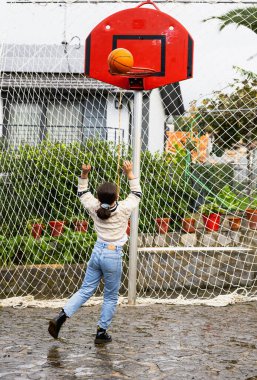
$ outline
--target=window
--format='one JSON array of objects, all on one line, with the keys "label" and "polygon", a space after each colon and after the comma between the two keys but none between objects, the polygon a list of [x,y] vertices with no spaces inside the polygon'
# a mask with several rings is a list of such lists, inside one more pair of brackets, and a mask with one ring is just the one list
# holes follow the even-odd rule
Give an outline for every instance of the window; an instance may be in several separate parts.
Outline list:
[{"label": "window", "polygon": [[47,126],[47,132],[48,138],[52,141],[62,141],[68,143],[76,141],[81,141],[82,137],[82,117],[83,117],[81,104],[76,101],[71,102],[69,101],[61,101],[56,99],[54,102],[48,102],[46,114]]},{"label": "window", "polygon": [[107,111],[106,106],[107,108],[106,97],[99,95],[94,96],[90,94],[85,98],[84,105],[84,116],[83,120],[84,132],[84,138],[98,138],[107,139],[106,121]]},{"label": "window", "polygon": [[17,146],[23,143],[34,144],[39,141],[39,134],[41,113],[42,111],[41,106],[37,104],[23,103],[11,103],[9,106],[9,116],[7,133],[8,139],[8,143],[12,146]]},{"label": "window", "polygon": [[98,93],[94,94],[90,93],[76,95],[76,94],[58,93],[54,98],[52,93],[36,93],[33,89],[21,94],[16,94],[6,98],[5,107],[5,115],[4,134],[7,138],[9,144],[16,147],[25,143],[33,145],[39,143],[42,139],[47,138],[51,141],[61,141],[67,143],[78,141],[83,141],[88,138],[98,138],[107,139],[106,121],[107,113],[107,101],[105,96]]}]

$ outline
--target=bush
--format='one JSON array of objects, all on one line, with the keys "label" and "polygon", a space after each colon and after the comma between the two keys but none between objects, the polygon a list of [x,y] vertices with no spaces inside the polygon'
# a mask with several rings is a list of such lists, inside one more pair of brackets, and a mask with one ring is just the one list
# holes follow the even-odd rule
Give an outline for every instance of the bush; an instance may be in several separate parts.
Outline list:
[{"label": "bush", "polygon": [[66,232],[57,239],[46,234],[38,240],[36,240],[31,236],[27,235],[8,238],[0,235],[0,266],[8,266],[12,264],[59,264],[84,262],[88,260],[90,256],[96,239],[96,235],[91,233],[84,234],[66,229]]},{"label": "bush", "polygon": [[28,220],[41,219],[47,224],[51,220],[60,220],[72,218],[84,211],[76,194],[77,190],[77,177],[80,173],[80,169],[83,162],[96,162],[97,164],[93,169],[93,174],[90,180],[92,189],[96,188],[99,178],[106,180],[114,176],[117,171],[117,159],[112,145],[102,141],[89,141],[86,146],[81,144],[72,144],[66,145],[59,143],[54,144],[49,142],[44,142],[37,146],[30,146],[26,145],[22,146],[17,150],[9,150],[0,152],[0,163],[3,172],[8,173],[8,181],[1,181],[1,198],[0,215],[5,224],[6,228],[12,236],[26,234],[26,225]]},{"label": "bush", "polygon": [[[0,150],[0,164],[3,171],[8,176],[0,181],[0,215],[3,222],[0,226],[0,234],[4,239],[2,252],[3,262],[27,263],[58,262],[75,262],[82,256],[76,253],[85,243],[85,253],[93,247],[92,238],[93,224],[91,219],[89,225],[89,230],[87,234],[77,234],[66,228],[65,234],[57,239],[49,237],[49,229],[44,237],[38,241],[33,240],[29,227],[36,221],[42,221],[47,227],[50,220],[66,220],[66,226],[71,225],[71,221],[77,217],[89,219],[77,196],[77,177],[80,173],[82,162],[93,163],[90,179],[90,187],[95,195],[97,186],[103,181],[116,181],[118,173],[118,155],[117,148],[111,143],[100,140],[87,140],[86,145],[76,143],[68,144],[44,142],[36,146],[23,145],[17,150]],[[176,226],[183,215],[192,209],[197,195],[196,191],[192,187],[192,181],[185,173],[186,162],[184,150],[178,149],[177,153],[173,155],[167,153],[159,154],[152,154],[148,151],[141,152],[141,181],[143,193],[143,197],[140,207],[139,231],[152,233],[155,229],[155,218],[160,217],[170,217]],[[125,176],[121,176],[120,199],[124,199],[129,193],[128,183]],[[131,160],[131,152],[122,147],[123,157]],[[7,251],[9,259],[5,256]]]},{"label": "bush", "polygon": [[[77,188],[77,177],[80,173],[80,169],[83,162],[89,162],[93,163],[92,173],[90,177],[90,187],[94,193],[100,181],[116,181],[117,173],[117,148],[111,143],[100,140],[87,140],[86,145],[74,143],[68,145],[57,143],[44,142],[37,146],[24,145],[17,150],[9,150],[0,152],[0,163],[4,172],[8,174],[8,181],[1,181],[1,205],[0,211],[1,217],[4,222],[6,234],[12,236],[28,234],[26,226],[29,221],[41,219],[46,224],[52,219],[69,220],[85,212],[76,194]],[[140,227],[141,231],[152,231],[155,227],[155,218],[167,216],[182,215],[188,207],[192,193],[192,189],[180,173],[184,171],[182,156],[174,157],[169,154],[153,154],[145,150],[141,158],[141,180],[144,197],[141,206],[141,212]],[[120,199],[125,198],[129,191],[128,184],[125,177],[121,175],[121,184]],[[126,158],[131,158],[131,152],[122,149]],[[181,177],[178,182],[177,176]]]},{"label": "bush", "polygon": [[203,194],[210,195],[210,193],[217,194],[221,190],[227,185],[231,186],[233,182],[234,174],[233,166],[228,164],[210,164],[204,165],[198,164],[194,164],[193,168],[192,173],[194,177],[194,186],[196,190],[203,193]]}]

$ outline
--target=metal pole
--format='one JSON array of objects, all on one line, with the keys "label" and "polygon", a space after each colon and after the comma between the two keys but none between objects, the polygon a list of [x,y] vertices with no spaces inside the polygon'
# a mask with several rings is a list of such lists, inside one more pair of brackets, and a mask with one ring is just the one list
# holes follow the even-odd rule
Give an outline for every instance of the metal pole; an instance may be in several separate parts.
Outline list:
[{"label": "metal pole", "polygon": [[[128,299],[128,304],[135,305],[136,301],[137,270],[137,252],[138,230],[139,211],[138,207],[132,212],[131,219],[130,248],[129,249],[129,264]],[[133,119],[134,123],[132,144],[133,154],[133,171],[136,177],[140,178],[140,163],[141,141],[142,119],[142,103],[143,95],[142,91],[135,91],[134,94],[133,115]]]}]

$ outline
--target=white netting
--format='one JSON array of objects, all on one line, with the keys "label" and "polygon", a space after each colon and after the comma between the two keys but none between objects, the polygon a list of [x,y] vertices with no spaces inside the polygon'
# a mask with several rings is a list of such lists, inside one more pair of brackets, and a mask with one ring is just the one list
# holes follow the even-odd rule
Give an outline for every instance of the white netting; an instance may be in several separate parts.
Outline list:
[{"label": "white netting", "polygon": [[[216,304],[254,299],[256,290],[257,204],[257,91],[256,56],[257,8],[243,3],[212,4],[208,2],[183,4],[178,2],[157,2],[161,10],[175,17],[188,29],[196,44],[194,78],[188,81],[173,84],[143,94],[141,181],[143,192],[139,223],[137,293],[140,299],[179,303],[200,303],[207,299],[215,299]],[[8,1],[0,5],[1,22],[0,67],[0,298],[34,295],[37,298],[57,298],[69,296],[80,285],[95,239],[92,223],[80,205],[76,195],[77,178],[82,162],[90,162],[93,168],[90,180],[92,192],[104,180],[121,181],[121,199],[129,193],[127,183],[119,168],[119,159],[131,158],[133,151],[133,92],[124,90],[84,77],[84,41],[91,29],[105,17],[122,9],[135,6],[129,2],[49,1]],[[129,245],[124,248],[124,266],[121,295],[127,297],[128,286]],[[210,18],[220,16],[230,12],[218,21]],[[227,26],[223,31],[219,32],[219,26]],[[53,231],[53,222],[60,222]],[[236,23],[243,28],[235,29]]]}]

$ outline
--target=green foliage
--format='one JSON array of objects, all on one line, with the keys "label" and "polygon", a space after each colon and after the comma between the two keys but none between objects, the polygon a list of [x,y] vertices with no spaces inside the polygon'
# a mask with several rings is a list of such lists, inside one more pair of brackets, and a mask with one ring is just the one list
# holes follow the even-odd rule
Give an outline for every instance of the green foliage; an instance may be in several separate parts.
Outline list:
[{"label": "green foliage", "polygon": [[221,214],[225,212],[224,209],[221,208],[218,203],[211,199],[213,198],[210,197],[208,198],[206,198],[206,203],[203,204],[200,208],[200,212],[205,215],[208,216],[213,213]]},{"label": "green foliage", "polygon": [[241,196],[235,191],[233,191],[229,185],[225,185],[215,196],[207,196],[204,204],[199,208],[202,213],[207,215],[213,212],[217,213],[234,212],[232,213],[239,212],[243,212],[247,209],[251,208],[256,209],[257,207],[257,194],[253,194],[251,198],[247,196]]},{"label": "green foliage", "polygon": [[75,232],[67,229],[65,233],[57,238],[52,237],[47,234],[37,240],[28,234],[23,236],[19,235],[9,238],[0,235],[0,266],[8,266],[12,264],[55,264],[76,263],[83,262],[88,260],[92,251],[96,238],[95,234]]},{"label": "green foliage", "polygon": [[37,146],[30,146],[28,145],[20,146],[18,150],[4,150],[0,152],[0,165],[3,172],[8,173],[8,181],[2,181],[1,185],[1,199],[0,214],[2,219],[13,235],[22,234],[26,233],[26,226],[29,219],[30,221],[42,219],[46,225],[50,220],[58,220],[68,219],[74,217],[82,212],[82,208],[79,200],[76,195],[77,181],[77,177],[80,173],[80,169],[83,162],[94,162],[98,164],[93,169],[93,174],[90,181],[92,189],[95,189],[99,183],[99,178],[106,180],[114,179],[117,172],[117,154],[115,148],[107,142],[95,140],[88,140],[86,145],[78,144],[68,144],[44,142]]},{"label": "green foliage", "polygon": [[247,80],[251,81],[253,80],[257,80],[257,73],[255,73],[251,71],[247,70],[237,66],[233,66],[233,67],[235,70],[237,72]]},{"label": "green foliage", "polygon": [[246,79],[242,81],[235,80],[231,87],[231,92],[216,92],[212,98],[204,99],[197,111],[201,116],[198,121],[200,129],[204,131],[205,130],[211,128],[214,136],[214,153],[219,153],[216,155],[222,155],[225,149],[232,149],[241,140],[248,147],[257,137],[257,118],[256,109],[257,87],[257,79],[248,80]]},{"label": "green foliage", "polygon": [[[90,187],[94,195],[98,185],[104,180],[116,181],[118,169],[117,164],[117,148],[109,143],[97,140],[88,140],[86,145],[78,144],[66,144],[45,142],[37,146],[23,146],[16,150],[0,150],[0,163],[4,172],[8,174],[7,180],[1,180],[1,202],[0,211],[3,222],[0,226],[1,248],[0,254],[2,263],[50,263],[77,262],[82,258],[89,255],[93,247],[94,239],[92,222],[84,211],[76,194],[77,180],[83,162],[94,164],[90,178]],[[195,188],[195,182],[190,175],[192,168],[188,154],[184,148],[176,147],[176,154],[164,153],[151,154],[148,150],[141,153],[141,181],[143,193],[143,197],[140,207],[139,231],[151,233],[155,231],[155,219],[159,217],[170,217],[173,226],[177,226],[184,215],[191,212],[197,198],[199,189]],[[218,165],[207,168],[202,164],[193,172],[200,178],[205,178],[205,185],[209,186],[208,179],[212,182],[211,190],[218,193],[224,184],[229,183],[230,167]],[[51,237],[48,222],[54,219],[62,219],[66,221],[65,233],[57,238]],[[87,234],[72,232],[73,219],[86,219],[90,222]],[[31,237],[31,228],[33,223],[42,221],[47,228],[41,238],[37,240]],[[121,184],[120,199],[124,199],[129,193],[128,180],[121,174]],[[123,147],[123,156],[131,160],[131,151],[126,151]],[[199,183],[200,189],[203,184]]]},{"label": "green foliage", "polygon": [[244,8],[239,8],[232,10],[231,10],[220,16],[216,16],[203,20],[204,22],[208,21],[212,19],[217,19],[221,21],[220,28],[220,30],[224,29],[227,26],[231,24],[235,24],[238,26],[244,26],[251,30],[255,33],[257,34],[257,8],[256,6],[253,6]]},{"label": "green foliage", "polygon": [[234,171],[232,165],[226,164],[204,164],[206,165],[196,163],[192,168],[192,172],[195,182],[195,186],[194,184],[195,189],[199,192],[203,192],[208,196],[213,194],[217,194],[221,189],[223,189],[226,184],[232,184],[234,176]]},{"label": "green foliage", "polygon": [[[220,92],[216,92],[214,97],[203,100],[203,106],[199,109],[202,116],[201,125],[203,129],[211,126],[214,132],[215,139],[213,153],[220,157],[223,154],[224,150],[233,147],[241,138],[249,148],[252,141],[256,139],[257,135],[257,122],[256,109],[257,87],[257,74],[239,67],[233,67],[244,77],[244,81],[235,81],[231,88],[232,91],[228,93]],[[230,24],[234,24],[238,27],[243,26],[257,34],[257,6],[249,6],[251,7],[233,9],[220,16],[215,16],[202,21],[207,21],[213,19],[221,20],[220,31]]]},{"label": "green foliage", "polygon": [[140,214],[139,227],[141,232],[148,232],[152,233],[155,229],[155,219],[160,217],[162,218],[166,217],[171,218],[172,226],[176,227],[181,216],[183,216],[186,210],[191,207],[197,197],[197,193],[193,189],[190,179],[186,174],[186,170],[187,162],[185,149],[176,146],[176,154],[166,153],[153,155],[149,152],[142,152],[141,181],[143,196],[142,202],[140,206]]},{"label": "green foliage", "polygon": [[243,197],[239,197],[239,194],[232,190],[229,185],[225,185],[217,194],[215,198],[217,202],[220,206],[225,208],[229,211],[244,211],[248,206],[250,202],[249,198],[245,196]]},{"label": "green foliage", "polygon": [[[2,265],[18,264],[61,263],[72,263],[77,262],[90,254],[94,244],[93,224],[82,207],[76,194],[77,190],[77,177],[80,173],[80,169],[83,162],[94,164],[90,177],[90,188],[95,195],[97,186],[103,181],[116,181],[118,172],[117,163],[117,147],[110,143],[100,140],[87,140],[86,145],[74,144],[51,143],[46,141],[36,146],[25,145],[16,150],[0,150],[0,164],[3,172],[7,174],[0,182],[1,189],[0,210],[1,215],[0,234],[1,241],[0,258]],[[141,203],[139,228],[141,232],[155,232],[155,218],[160,217],[171,217],[173,223],[177,215],[182,215],[189,206],[196,194],[192,189],[189,179],[185,176],[186,156],[184,149],[178,149],[176,155],[166,154],[152,154],[147,151],[141,152],[141,181],[143,193],[143,199]],[[54,219],[65,220],[66,224],[65,233],[57,238],[50,237],[49,221]],[[86,234],[72,232],[73,222],[77,218],[89,220],[89,228]],[[40,240],[35,240],[31,235],[32,225],[39,222],[47,226]],[[128,180],[121,174],[121,182],[120,199],[124,199],[129,193]],[[131,151],[127,151],[122,147],[123,156],[131,160]]]},{"label": "green foliage", "polygon": [[[118,169],[117,164],[117,147],[110,143],[100,140],[87,140],[86,145],[76,144],[65,145],[61,143],[51,143],[47,141],[37,146],[22,145],[18,150],[1,150],[0,155],[0,164],[4,172],[8,174],[8,181],[1,182],[1,204],[0,212],[5,224],[5,229],[12,236],[28,234],[27,224],[32,225],[34,221],[41,220],[46,226],[50,220],[56,219],[70,221],[74,219],[79,215],[81,219],[85,219],[85,213],[76,194],[77,177],[80,173],[80,169],[83,162],[94,163],[90,177],[90,187],[94,194],[101,181],[116,181]],[[182,215],[190,203],[192,198],[196,196],[184,174],[186,162],[185,151],[179,148],[175,156],[168,154],[152,154],[148,151],[141,152],[141,180],[143,191],[143,200],[141,207],[140,230],[146,232],[154,231],[155,225],[155,218],[176,215]],[[125,177],[121,175],[121,182],[120,199],[124,199],[129,192],[128,183]],[[127,152],[123,147],[123,153],[126,158],[131,158],[131,151]]]}]

